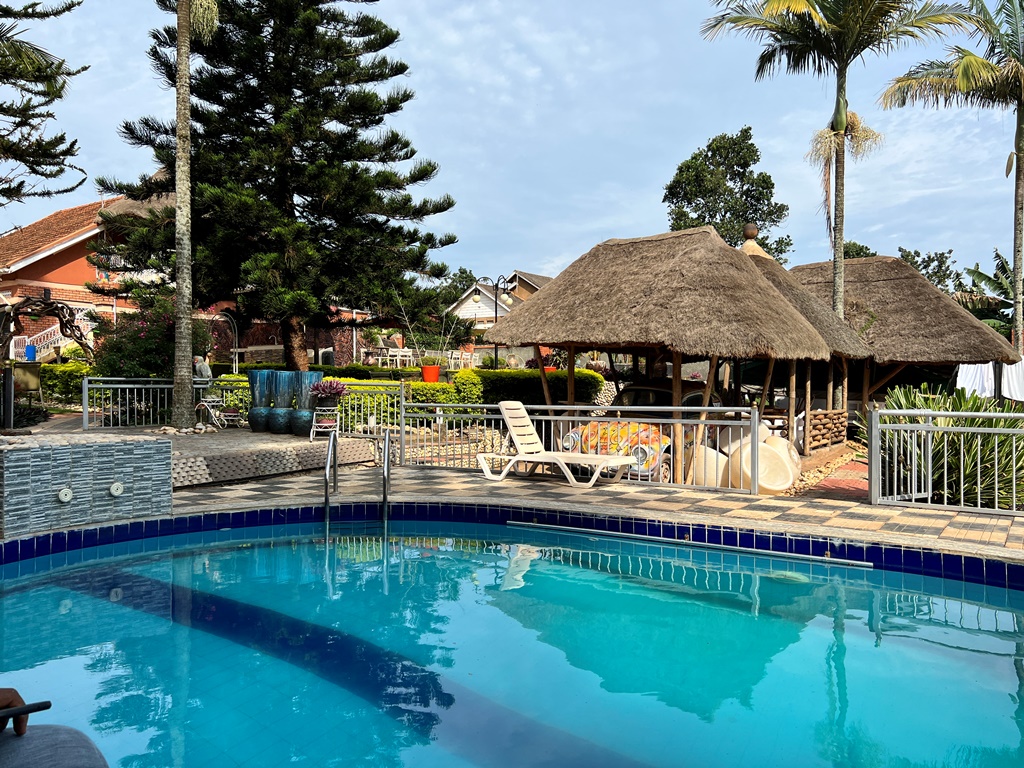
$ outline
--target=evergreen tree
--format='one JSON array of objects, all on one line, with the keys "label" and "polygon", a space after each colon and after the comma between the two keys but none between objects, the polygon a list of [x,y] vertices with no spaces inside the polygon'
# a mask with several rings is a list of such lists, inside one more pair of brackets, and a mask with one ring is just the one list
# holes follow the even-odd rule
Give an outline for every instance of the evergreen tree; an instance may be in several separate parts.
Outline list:
[{"label": "evergreen tree", "polygon": [[[384,55],[399,34],[374,16],[348,12],[329,0],[221,0],[219,28],[209,42],[196,40],[193,50],[203,59],[192,74],[192,161],[196,294],[200,300],[231,297],[227,286],[240,288],[239,303],[250,315],[281,322],[286,361],[293,370],[307,367],[303,323],[326,312],[329,305],[392,306],[394,292],[412,290],[411,274],[443,278],[448,269],[431,261],[429,251],[456,241],[453,235],[438,237],[417,227],[426,217],[453,207],[451,197],[416,200],[407,188],[434,179],[438,169],[435,163],[416,159],[411,141],[384,123],[414,96],[410,89],[388,85],[409,70],[406,65]],[[174,158],[174,125],[148,117],[121,128],[129,143],[150,148],[167,173],[129,184],[103,180],[104,187],[142,201],[167,189]],[[167,272],[166,255],[131,247],[159,243],[162,236],[142,231],[166,225],[166,212],[155,211],[150,217],[110,222],[128,237],[117,253],[127,264],[156,266]],[[152,60],[168,85],[174,83],[174,29],[153,32]],[[174,0],[157,0],[158,6],[172,12]],[[108,258],[116,248],[106,248],[99,259]]]},{"label": "evergreen tree", "polygon": [[675,175],[666,187],[663,202],[669,205],[670,226],[673,231],[706,225],[713,225],[725,241],[736,248],[744,243],[743,230],[747,223],[755,223],[762,234],[756,240],[765,251],[784,264],[783,255],[792,248],[792,240],[788,235],[770,241],[766,235],[788,217],[789,206],[774,201],[774,182],[769,174],[751,170],[760,160],[760,152],[752,140],[752,129],[744,126],[737,135],[721,134],[711,139],[708,144],[679,165]]},{"label": "evergreen tree", "polygon": [[[48,19],[60,16],[78,7],[82,0],[68,0],[50,8],[33,1],[18,8],[0,3],[0,85],[6,86],[6,93],[0,99],[0,206],[34,197],[49,197],[74,190],[85,181],[86,173],[71,162],[78,152],[77,142],[68,140],[66,134],[45,135],[46,124],[54,117],[52,106],[63,97],[70,79],[86,69],[70,69],[65,61],[20,38],[19,21]],[[45,186],[46,182],[61,179],[70,170],[80,178],[57,187]]]}]

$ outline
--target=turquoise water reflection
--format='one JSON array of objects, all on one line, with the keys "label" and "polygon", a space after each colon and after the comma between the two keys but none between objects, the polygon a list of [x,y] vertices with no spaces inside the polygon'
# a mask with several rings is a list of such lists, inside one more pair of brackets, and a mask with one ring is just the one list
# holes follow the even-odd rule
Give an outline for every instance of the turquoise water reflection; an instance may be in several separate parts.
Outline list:
[{"label": "turquoise water reflection", "polygon": [[1022,766],[1024,643],[1017,593],[946,582],[690,550],[485,527],[434,529],[407,523],[383,548],[379,536],[334,532],[329,546],[298,528],[277,539],[216,543],[125,557],[5,581],[0,596],[0,680],[56,703],[32,722],[65,722],[90,732],[114,766],[284,765],[489,766],[561,765]]}]

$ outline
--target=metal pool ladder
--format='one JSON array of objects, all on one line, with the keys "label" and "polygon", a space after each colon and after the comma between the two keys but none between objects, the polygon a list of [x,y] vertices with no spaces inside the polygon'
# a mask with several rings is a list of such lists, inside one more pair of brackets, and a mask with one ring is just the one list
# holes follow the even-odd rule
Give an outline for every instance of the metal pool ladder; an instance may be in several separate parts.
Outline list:
[{"label": "metal pool ladder", "polygon": [[331,432],[329,436],[327,455],[325,464],[324,481],[324,496],[325,522],[329,528],[329,515],[331,478],[333,472],[333,490],[336,494],[338,487],[337,446],[337,432]]}]

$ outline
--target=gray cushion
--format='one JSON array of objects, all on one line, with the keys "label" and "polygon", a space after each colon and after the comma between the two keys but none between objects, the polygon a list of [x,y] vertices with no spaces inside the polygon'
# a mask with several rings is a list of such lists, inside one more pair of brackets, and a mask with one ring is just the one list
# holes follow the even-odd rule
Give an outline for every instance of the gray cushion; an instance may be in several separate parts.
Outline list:
[{"label": "gray cushion", "polygon": [[64,726],[30,724],[24,737],[15,736],[10,726],[0,733],[0,768],[109,768],[108,764],[94,743],[83,732]]}]

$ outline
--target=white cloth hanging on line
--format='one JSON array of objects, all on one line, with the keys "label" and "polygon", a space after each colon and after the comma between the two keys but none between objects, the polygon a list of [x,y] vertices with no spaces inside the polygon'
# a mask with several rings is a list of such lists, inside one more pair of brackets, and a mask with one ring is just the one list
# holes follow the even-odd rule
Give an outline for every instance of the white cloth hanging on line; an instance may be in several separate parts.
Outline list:
[{"label": "white cloth hanging on line", "polygon": [[957,372],[956,389],[964,389],[969,393],[975,393],[983,397],[993,397],[995,393],[995,382],[993,364],[959,364]]},{"label": "white cloth hanging on line", "polygon": [[1004,364],[1002,372],[1002,393],[1004,397],[1019,401],[1024,401],[1024,361],[1014,364]]}]

